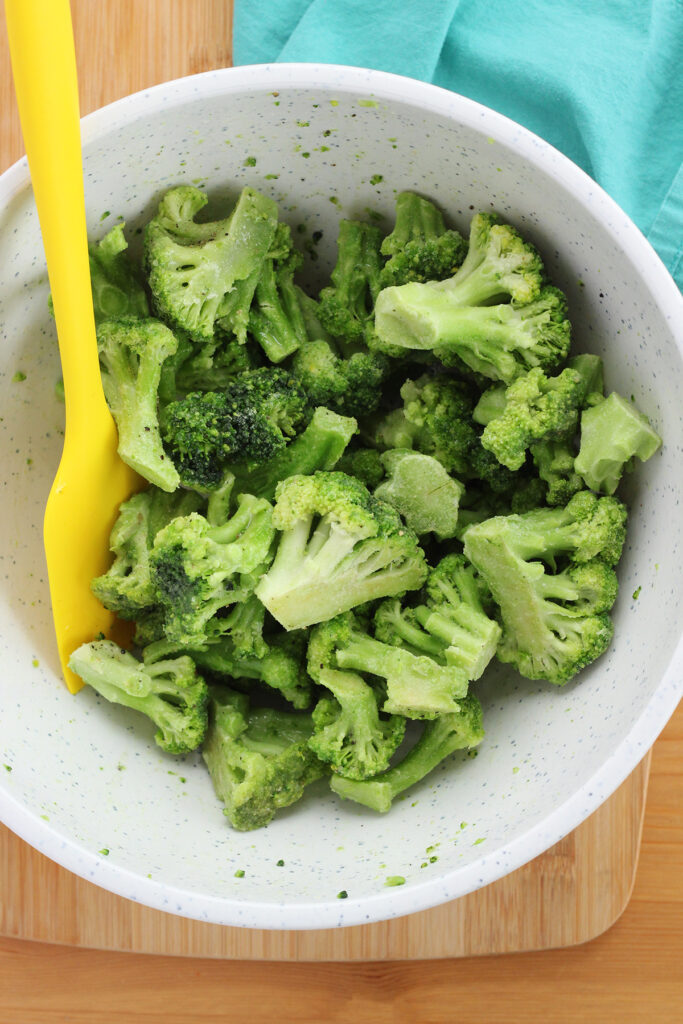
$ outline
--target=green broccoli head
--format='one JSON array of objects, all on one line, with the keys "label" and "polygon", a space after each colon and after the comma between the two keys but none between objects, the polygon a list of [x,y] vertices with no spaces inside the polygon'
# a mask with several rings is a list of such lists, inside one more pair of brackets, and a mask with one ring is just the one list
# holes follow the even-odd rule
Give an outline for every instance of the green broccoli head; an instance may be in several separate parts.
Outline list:
[{"label": "green broccoli head", "polygon": [[235,338],[224,336],[217,329],[214,343],[191,345],[189,351],[176,372],[174,380],[175,392],[168,401],[176,400],[192,392],[206,392],[219,391],[226,387],[241,373],[258,368],[260,364],[258,352],[252,345],[239,343]]},{"label": "green broccoli head", "polygon": [[295,476],[281,482],[277,489],[273,523],[281,534],[273,564],[256,588],[256,593],[271,614],[288,630],[301,628],[322,621],[367,601],[417,588],[423,582],[426,572],[424,557],[413,532],[406,527],[394,509],[374,498],[359,480],[338,472],[318,472],[310,476]]},{"label": "green broccoli head", "polygon": [[209,729],[202,753],[212,779],[217,796],[225,805],[224,812],[233,827],[244,831],[262,827],[271,821],[279,809],[289,806],[301,798],[306,785],[325,774],[326,768],[307,745],[314,726],[310,715],[284,712],[266,708],[250,710],[248,697],[222,687],[215,687],[212,692]]},{"label": "green broccoli head", "polygon": [[299,251],[292,250],[282,259],[267,259],[259,277],[254,299],[249,316],[249,331],[272,363],[280,363],[307,341],[308,336],[298,288],[294,285],[294,275],[304,261]]},{"label": "green broccoli head", "polygon": [[155,742],[168,753],[180,754],[195,750],[203,741],[207,726],[208,689],[205,682],[197,673],[193,661],[186,656],[159,661],[152,665],[143,665],[131,654],[109,640],[99,640],[79,646],[71,655],[69,667],[105,699],[143,713],[157,726]]},{"label": "green broccoli head", "polygon": [[546,370],[554,368],[566,358],[570,341],[570,327],[565,296],[558,289],[545,285],[534,300],[524,305],[509,302],[497,305],[467,305],[459,302],[456,291],[442,290],[448,282],[416,283],[384,289],[377,298],[373,346],[394,355],[405,349],[431,352],[446,365],[458,369],[462,364],[487,378],[508,384],[521,374],[536,366]]},{"label": "green broccoli head", "polygon": [[500,625],[488,615],[489,592],[462,554],[451,554],[443,558],[429,573],[424,590],[423,602],[413,607],[403,608],[398,601],[385,601],[379,607],[375,615],[375,636],[387,643],[421,653],[428,654],[441,664],[449,666],[461,672],[468,681],[474,681],[480,677],[494,655],[501,635]]},{"label": "green broccoli head", "polygon": [[88,247],[95,322],[98,324],[105,320],[125,317],[148,318],[149,308],[144,287],[134,268],[127,251],[128,245],[124,233],[125,223],[119,223],[113,228],[98,243],[90,243]]},{"label": "green broccoli head", "polygon": [[365,337],[370,325],[375,301],[380,289],[380,255],[381,233],[376,226],[356,221],[342,220],[339,225],[337,262],[331,274],[332,284],[321,291],[318,315],[321,322],[330,334],[350,342],[360,341]]},{"label": "green broccoli head", "polygon": [[188,515],[199,510],[202,502],[200,496],[192,492],[176,491],[172,495],[153,487],[134,495],[120,505],[118,515],[110,536],[110,549],[115,556],[109,571],[91,581],[91,589],[101,603],[121,618],[136,620],[154,606],[156,599],[155,589],[150,575],[149,556],[156,534],[175,517]]},{"label": "green broccoli head", "polygon": [[427,719],[459,709],[459,700],[467,691],[467,677],[463,671],[431,656],[384,643],[372,636],[352,613],[346,613],[316,626],[311,632],[308,650],[308,673],[319,683],[322,679],[321,673],[328,668],[348,669],[378,677],[386,681],[387,695],[383,708],[385,712],[415,719]]},{"label": "green broccoli head", "polygon": [[[505,389],[502,411],[488,420],[481,437],[481,444],[495,455],[499,462],[512,470],[518,470],[525,462],[527,449],[535,442],[558,439],[574,433],[578,423],[579,410],[585,394],[585,384],[580,372],[567,368],[555,377],[546,376],[540,368],[536,367],[518,378]],[[473,416],[477,420],[477,409]]]},{"label": "green broccoli head", "polygon": [[266,561],[273,537],[272,510],[268,501],[248,495],[239,495],[235,514],[223,526],[211,526],[204,517],[196,513],[174,519],[156,535],[150,558],[151,573],[158,602],[166,609],[164,631],[167,639],[191,648],[207,642],[207,627],[220,610],[245,598],[242,575],[251,573]]},{"label": "green broccoli head", "polygon": [[474,400],[469,387],[463,382],[441,375],[433,376],[425,375],[414,381],[408,378],[401,387],[403,410],[395,410],[376,425],[373,439],[379,448],[411,448],[437,459],[447,471],[458,476],[467,474],[471,447],[478,438],[471,422]]},{"label": "green broccoli head", "polygon": [[581,416],[581,438],[579,451],[574,464],[575,471],[592,490],[606,494],[614,494],[624,471],[636,457],[642,461],[649,459],[661,446],[662,440],[644,415],[640,413],[633,403],[628,402],[614,391],[607,398],[584,410]]},{"label": "green broccoli head", "polygon": [[289,440],[308,417],[309,409],[305,393],[294,377],[282,368],[263,368],[238,374],[222,391],[199,392],[190,394],[165,408],[164,437],[168,450],[177,464],[183,484],[206,490],[219,486],[228,460],[262,463],[271,459],[284,449]]},{"label": "green broccoli head", "polygon": [[471,222],[467,255],[456,274],[446,282],[441,283],[440,287],[453,292],[461,305],[475,306],[509,297],[516,305],[525,305],[538,298],[544,279],[544,271],[540,256],[531,244],[523,240],[514,228],[502,222],[495,213],[476,213]]},{"label": "green broccoli head", "polygon": [[380,276],[381,288],[403,284],[413,281],[439,281],[453,276],[465,257],[468,245],[458,231],[446,230],[441,213],[430,201],[410,192],[404,192],[398,195],[396,206],[396,221],[394,229],[382,242],[381,253],[390,257],[382,269]]},{"label": "green broccoli head", "polygon": [[380,454],[376,449],[361,447],[346,451],[339,460],[336,468],[340,471],[357,478],[370,489],[374,489],[385,477],[385,471]]},{"label": "green broccoli head", "polygon": [[476,697],[469,695],[462,699],[459,710],[439,717],[426,723],[421,737],[404,759],[384,773],[372,779],[354,780],[336,774],[331,777],[331,789],[343,798],[352,800],[383,814],[389,810],[394,799],[406,790],[420,781],[456,750],[477,747],[484,738],[482,707]]},{"label": "green broccoli head", "polygon": [[325,669],[320,673],[320,682],[334,696],[321,698],[313,712],[314,730],[308,745],[321,760],[330,765],[333,771],[347,778],[364,779],[386,770],[393,754],[402,741],[407,721],[400,716],[380,717],[376,695],[371,686],[356,673]]},{"label": "green broccoli head", "polygon": [[248,467],[235,465],[234,470],[242,490],[272,500],[279,482],[293,476],[310,474],[314,472],[332,470],[339,462],[343,452],[357,430],[357,421],[353,418],[342,416],[326,408],[320,407],[314,410],[313,416],[303,432],[293,439],[288,446],[266,462]]},{"label": "green broccoli head", "polygon": [[513,663],[523,675],[561,685],[607,650],[613,632],[607,612],[616,595],[616,578],[611,567],[619,558],[624,539],[626,510],[615,498],[598,498],[590,492],[580,492],[563,508],[540,509],[522,515],[500,516],[469,527],[464,534],[464,553],[482,575],[500,609],[503,633],[497,654],[501,660]]},{"label": "green broccoli head", "polygon": [[170,326],[184,329],[197,342],[213,341],[216,319],[230,317],[230,325],[241,341],[245,341],[249,307],[266,259],[276,236],[277,222],[277,206],[273,201],[250,188],[244,188],[230,216],[220,221],[197,223],[194,217],[208,202],[207,196],[199,189],[187,185],[172,189],[162,198],[157,214],[147,225],[144,238],[144,258],[155,310]]},{"label": "green broccoli head", "polygon": [[584,485],[582,479],[575,470],[575,453],[571,437],[557,440],[546,439],[536,442],[530,446],[530,452],[539,477],[546,485],[545,501],[552,506],[565,506],[573,495],[583,489]]},{"label": "green broccoli head", "polygon": [[391,505],[401,514],[407,525],[419,535],[433,533],[441,540],[453,537],[456,531],[459,501],[464,489],[463,485],[449,475],[440,462],[431,456],[407,449],[392,449],[382,454],[382,462],[389,477],[375,489],[375,496]]},{"label": "green broccoli head", "polygon": [[278,635],[263,638],[263,647],[250,653],[239,647],[239,637],[225,636],[200,650],[192,651],[192,656],[199,667],[218,677],[228,677],[232,686],[243,686],[245,681],[253,681],[272,691],[276,691],[295,708],[302,709],[310,707],[312,694],[311,681],[306,671],[304,645],[298,634]]},{"label": "green broccoli head", "polygon": [[117,426],[119,438],[118,451],[122,460],[151,483],[168,492],[174,491],[179,483],[179,476],[171,460],[165,453],[161,440],[158,413],[158,394],[163,363],[176,352],[178,343],[171,331],[159,321],[151,318],[139,319],[130,317],[100,322],[97,332],[98,349],[104,394]]},{"label": "green broccoli head", "polygon": [[388,359],[381,353],[365,350],[355,351],[345,358],[337,353],[332,342],[321,338],[305,342],[296,354],[292,366],[293,372],[302,385],[313,405],[325,406],[342,414],[356,417],[365,415],[375,410],[380,402],[382,385],[388,373]]}]

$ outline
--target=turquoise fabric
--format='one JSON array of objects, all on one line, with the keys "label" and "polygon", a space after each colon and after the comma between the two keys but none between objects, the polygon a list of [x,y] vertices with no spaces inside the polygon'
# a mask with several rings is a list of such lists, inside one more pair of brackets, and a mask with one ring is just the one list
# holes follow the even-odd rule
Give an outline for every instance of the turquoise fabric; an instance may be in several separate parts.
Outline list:
[{"label": "turquoise fabric", "polygon": [[234,58],[236,64],[311,61],[370,67],[429,81],[478,101],[519,122],[561,150],[604,187],[646,234],[683,290],[683,0],[354,0],[236,0],[234,20]]}]

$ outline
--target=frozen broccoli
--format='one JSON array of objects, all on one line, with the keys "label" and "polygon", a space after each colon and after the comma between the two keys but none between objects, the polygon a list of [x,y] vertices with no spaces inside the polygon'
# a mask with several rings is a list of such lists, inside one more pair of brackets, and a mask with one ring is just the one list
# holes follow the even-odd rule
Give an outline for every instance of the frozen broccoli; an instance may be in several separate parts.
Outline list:
[{"label": "frozen broccoli", "polygon": [[468,686],[467,674],[458,667],[446,665],[445,660],[385,643],[370,636],[364,626],[350,611],[316,626],[311,632],[308,650],[308,673],[319,683],[322,679],[321,672],[328,668],[348,669],[378,677],[386,681],[387,695],[383,708],[385,712],[415,719],[429,719],[458,709],[460,699],[466,694]]},{"label": "frozen broccoli", "polygon": [[255,829],[268,824],[279,810],[301,799],[306,785],[325,774],[326,768],[307,745],[313,729],[312,716],[264,708],[249,710],[249,697],[222,687],[215,687],[212,691],[210,706],[210,726],[203,747],[203,757],[210,773],[217,796],[225,805],[224,812],[233,827],[243,831]]},{"label": "frozen broccoli", "polygon": [[268,461],[251,467],[233,466],[242,491],[272,500],[279,482],[295,475],[307,475],[319,470],[324,471],[332,470],[337,464],[351,438],[357,430],[357,422],[353,418],[341,416],[325,408],[317,408],[305,430],[291,441],[287,447]]},{"label": "frozen broccoli", "polygon": [[164,630],[167,639],[190,647],[203,645],[207,638],[207,625],[220,610],[246,597],[239,575],[251,573],[267,559],[273,536],[271,505],[265,500],[242,494],[237,498],[237,511],[222,526],[211,526],[205,518],[197,513],[174,519],[156,535],[150,558],[151,573],[158,601],[166,609]]},{"label": "frozen broccoli", "polygon": [[616,596],[616,577],[611,567],[619,560],[625,536],[626,508],[613,497],[599,498],[586,490],[575,495],[565,508],[540,509],[521,515],[497,517],[469,527],[464,535],[464,553],[483,577],[500,609],[504,633],[497,654],[501,661],[513,663],[524,676],[561,685],[606,651],[613,629],[608,613]]},{"label": "frozen broccoli", "polygon": [[593,491],[612,495],[616,490],[624,471],[636,457],[643,461],[649,459],[661,446],[662,441],[645,416],[616,392],[612,392],[608,397],[582,412],[580,449],[574,464],[575,471]]},{"label": "frozen broccoli", "polygon": [[177,351],[177,341],[171,331],[159,321],[151,318],[139,319],[130,317],[100,322],[97,332],[98,349],[104,394],[117,426],[119,438],[118,451],[122,460],[153,484],[168,492],[174,491],[180,483],[178,472],[162,447],[158,414],[158,393],[163,362]]},{"label": "frozen broccoli", "polygon": [[296,634],[280,634],[264,639],[265,649],[249,654],[239,647],[234,638],[226,637],[199,650],[192,651],[192,657],[200,668],[218,676],[228,677],[232,685],[241,688],[248,681],[260,682],[263,686],[277,692],[295,708],[302,709],[310,706],[311,700],[312,684],[305,667],[303,638]]},{"label": "frozen broccoli", "polygon": [[181,754],[194,750],[202,743],[207,727],[208,687],[196,671],[193,661],[186,656],[159,661],[152,665],[141,664],[134,656],[107,639],[84,644],[75,650],[70,658],[69,667],[105,699],[143,713],[157,726],[155,742],[168,753]]},{"label": "frozen broccoli", "polygon": [[128,245],[124,235],[125,223],[119,223],[106,234],[99,242],[89,244],[88,248],[95,320],[97,325],[105,320],[126,317],[148,318],[149,308],[144,287],[136,273],[127,251]]},{"label": "frozen broccoli", "polygon": [[145,264],[156,313],[172,326],[186,330],[195,341],[204,342],[213,340],[216,319],[224,318],[241,341],[245,341],[250,305],[267,256],[276,237],[278,209],[274,201],[249,188],[244,188],[230,216],[217,222],[197,223],[194,218],[208,202],[207,196],[199,189],[189,186],[180,186],[167,192],[161,201],[157,214],[147,225],[144,238]]},{"label": "frozen broccoli", "polygon": [[416,606],[404,608],[396,598],[381,603],[375,615],[375,635],[379,640],[422,654],[426,654],[440,662],[461,669],[469,682],[479,678],[494,655],[501,635],[499,624],[488,615],[485,605],[490,601],[490,596],[463,555],[451,554],[443,558],[434,569],[430,570],[425,589],[425,600]]},{"label": "frozen broccoli", "polygon": [[305,393],[294,377],[283,369],[266,367],[238,374],[222,391],[193,393],[167,407],[164,420],[164,440],[185,485],[209,490],[218,486],[228,461],[265,462],[284,449],[289,440],[308,417],[309,411]]},{"label": "frozen broccoli", "polygon": [[307,341],[307,331],[300,300],[300,292],[294,283],[294,275],[304,261],[299,251],[293,250],[282,260],[267,259],[259,278],[249,319],[249,331],[272,363],[280,363]]},{"label": "frozen broccoli", "polygon": [[431,456],[405,449],[390,449],[380,457],[389,477],[375,489],[375,497],[387,502],[399,512],[409,527],[419,535],[432,532],[441,540],[454,537],[457,525],[459,501],[464,489],[462,484],[450,476],[439,461]]},{"label": "frozen broccoli", "polygon": [[225,337],[218,330],[213,343],[206,343],[199,345],[191,345],[174,376],[175,391],[169,401],[181,398],[190,393],[200,391],[204,392],[219,391],[226,387],[241,373],[258,368],[260,364],[258,354],[250,344],[241,344],[234,338]]},{"label": "frozen broccoli", "polygon": [[370,489],[374,489],[385,477],[385,471],[381,455],[375,448],[357,448],[345,451],[339,460],[336,467],[339,471],[355,477],[363,483]]},{"label": "frozen broccoli", "polygon": [[352,780],[336,774],[331,777],[331,788],[342,798],[352,800],[381,813],[387,812],[397,796],[420,781],[456,750],[477,747],[484,738],[481,706],[476,697],[470,695],[462,699],[460,709],[427,722],[419,740],[402,761],[378,777],[365,780]]},{"label": "frozen broccoli", "polygon": [[91,589],[100,602],[123,619],[137,619],[156,603],[155,589],[150,575],[149,556],[156,534],[175,517],[188,515],[199,510],[203,500],[196,493],[179,490],[170,495],[156,488],[152,487],[134,495],[120,505],[118,516],[110,534],[110,549],[114,555],[114,560],[108,571],[91,582]]},{"label": "frozen broccoli", "polygon": [[490,415],[491,397],[484,394],[474,411],[473,417],[477,422],[486,424],[481,439],[481,444],[495,455],[500,462],[512,470],[519,470],[525,461],[527,449],[535,442],[546,440],[556,440],[576,431],[580,406],[585,394],[585,385],[580,372],[567,368],[555,377],[546,376],[540,368],[536,367],[518,378],[504,390],[502,411]]},{"label": "frozen broccoli", "polygon": [[401,388],[403,408],[391,412],[379,421],[372,422],[366,429],[366,439],[381,449],[411,448],[436,458],[448,472],[461,481],[473,477],[485,481],[496,493],[509,492],[515,487],[516,481],[512,472],[500,464],[494,455],[483,448],[478,429],[472,421],[472,411],[476,402],[469,384],[442,375],[432,376],[424,375],[415,381],[407,379]]},{"label": "frozen broccoli", "polygon": [[309,476],[295,476],[279,483],[272,523],[281,534],[273,564],[256,588],[256,593],[271,614],[288,630],[297,629],[322,621],[364,602],[418,588],[426,576],[425,560],[414,534],[403,523],[394,509],[372,497],[360,481],[339,472],[318,472]]},{"label": "frozen broccoli", "polygon": [[322,289],[318,314],[321,322],[331,335],[350,342],[364,340],[371,323],[374,303],[380,290],[380,255],[381,233],[377,227],[357,221],[342,220],[339,225],[337,262],[331,273],[331,285]]},{"label": "frozen broccoli", "polygon": [[468,245],[458,231],[446,230],[441,212],[428,200],[411,192],[403,192],[396,199],[396,221],[393,231],[382,241],[381,254],[390,257],[381,271],[380,282],[382,288],[394,285],[400,285],[413,281],[436,281],[453,276],[465,257]]},{"label": "frozen broccoli", "polygon": [[399,715],[381,719],[378,709],[378,698],[373,688],[356,673],[323,668],[318,681],[333,695],[321,697],[313,712],[314,731],[309,741],[310,747],[322,761],[330,765],[333,771],[348,778],[364,779],[384,771],[389,766],[390,758],[402,741],[407,721]]}]

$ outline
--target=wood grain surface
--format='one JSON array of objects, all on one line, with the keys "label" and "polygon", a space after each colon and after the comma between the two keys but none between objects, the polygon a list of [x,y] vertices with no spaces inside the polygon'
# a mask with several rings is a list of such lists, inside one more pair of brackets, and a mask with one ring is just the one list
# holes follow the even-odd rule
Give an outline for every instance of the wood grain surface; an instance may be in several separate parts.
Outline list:
[{"label": "wood grain surface", "polygon": [[[0,1024],[108,1024],[120,1020],[130,1024],[189,1024],[224,1021],[269,1024],[274,1021],[320,1024],[353,1020],[359,1024],[436,1024],[473,1018],[485,1024],[603,1022],[678,1024],[683,1018],[683,983],[680,967],[683,939],[683,707],[679,709],[654,747],[640,863],[633,895],[623,915],[611,929],[587,945],[546,952],[454,960],[350,964],[270,964],[115,953],[7,939],[0,940]],[[74,21],[84,113],[118,97],[167,79],[230,64],[231,0],[73,0]],[[0,32],[0,169],[14,161],[22,152],[2,25]]]}]

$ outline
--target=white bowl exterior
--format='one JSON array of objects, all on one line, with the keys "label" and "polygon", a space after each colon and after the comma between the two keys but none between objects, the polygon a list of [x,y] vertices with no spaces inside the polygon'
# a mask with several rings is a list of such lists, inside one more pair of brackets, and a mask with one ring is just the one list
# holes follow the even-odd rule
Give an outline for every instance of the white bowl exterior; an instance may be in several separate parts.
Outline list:
[{"label": "white bowl exterior", "polygon": [[[568,291],[577,347],[604,356],[608,387],[633,398],[666,439],[663,450],[629,479],[631,515],[615,614],[616,638],[609,652],[565,689],[520,680],[499,667],[477,690],[484,702],[487,737],[476,758],[455,757],[381,817],[329,795],[324,782],[264,830],[240,835],[226,825],[199,756],[173,759],[154,746],[151,729],[86,690],[72,698],[59,682],[41,538],[42,510],[60,452],[63,409],[53,394],[59,366],[38,224],[23,160],[0,179],[0,327],[2,331],[0,448],[5,466],[1,509],[0,646],[4,666],[0,686],[0,816],[18,834],[65,867],[119,894],[163,910],[218,923],[265,928],[311,928],[364,923],[420,910],[487,884],[534,857],[579,824],[617,787],[646,753],[680,697],[681,425],[683,302],[663,266],[633,224],[593,182],[555,150],[505,118],[449,92],[390,75],[349,68],[308,65],[279,65],[213,72],[158,87],[105,108],[83,120],[84,154],[89,231],[96,238],[123,216],[132,240],[165,188],[190,179],[218,200],[233,196],[247,183],[273,196],[309,254],[308,273],[315,281],[332,266],[337,220],[377,211],[390,224],[396,192],[412,188],[438,201],[454,225],[465,231],[472,210],[495,208],[540,247],[552,280]],[[406,884],[388,888],[385,879],[399,874]]]}]

